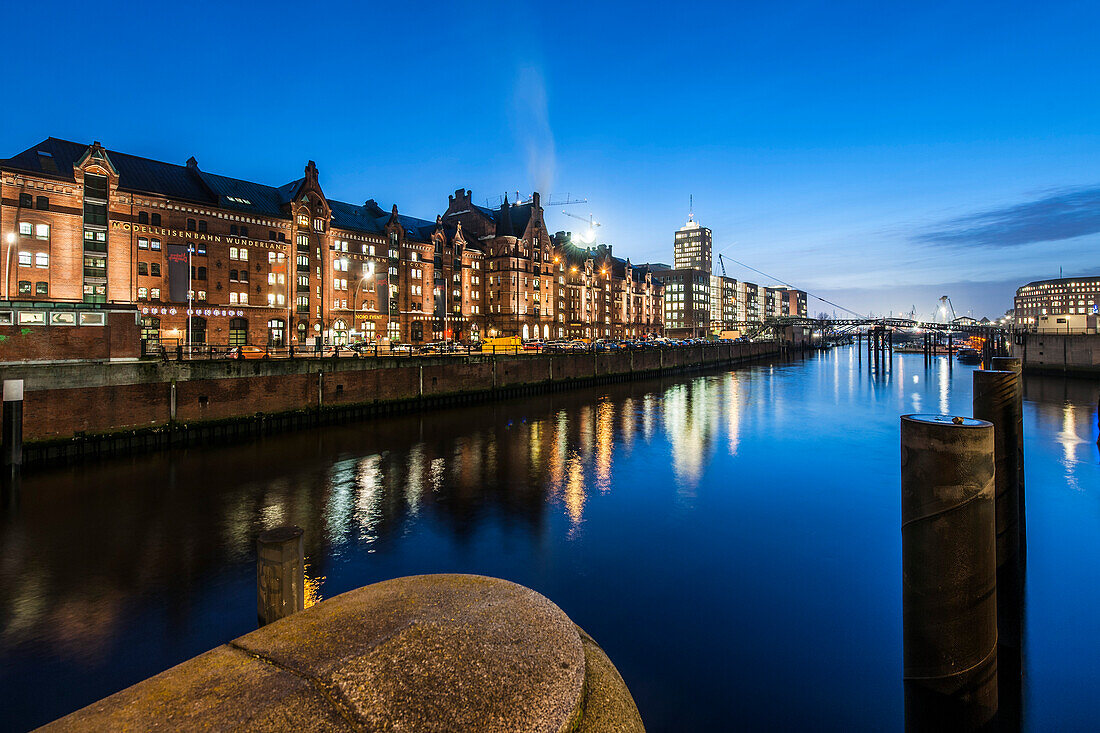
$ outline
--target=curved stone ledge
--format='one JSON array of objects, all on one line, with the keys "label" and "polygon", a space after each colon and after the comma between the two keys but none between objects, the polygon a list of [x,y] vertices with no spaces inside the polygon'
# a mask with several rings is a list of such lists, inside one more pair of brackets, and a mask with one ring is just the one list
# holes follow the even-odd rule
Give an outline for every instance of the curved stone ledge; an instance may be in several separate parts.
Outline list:
[{"label": "curved stone ledge", "polygon": [[507,581],[475,575],[427,575],[393,579],[345,593],[223,645],[49,724],[44,730],[139,730],[155,727],[179,729],[464,731],[530,731],[594,733],[644,730],[635,703],[617,671],[599,646],[550,601],[534,591]]}]

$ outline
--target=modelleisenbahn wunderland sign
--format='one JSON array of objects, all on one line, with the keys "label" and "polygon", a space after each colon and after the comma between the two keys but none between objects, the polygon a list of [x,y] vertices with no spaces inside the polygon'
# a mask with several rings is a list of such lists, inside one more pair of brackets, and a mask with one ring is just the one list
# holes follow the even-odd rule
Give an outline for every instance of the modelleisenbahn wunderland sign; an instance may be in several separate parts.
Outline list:
[{"label": "modelleisenbahn wunderland sign", "polygon": [[160,307],[143,307],[140,312],[144,315],[175,315],[180,312],[187,315],[206,316],[243,317],[245,311],[217,308],[205,308],[183,309]]}]

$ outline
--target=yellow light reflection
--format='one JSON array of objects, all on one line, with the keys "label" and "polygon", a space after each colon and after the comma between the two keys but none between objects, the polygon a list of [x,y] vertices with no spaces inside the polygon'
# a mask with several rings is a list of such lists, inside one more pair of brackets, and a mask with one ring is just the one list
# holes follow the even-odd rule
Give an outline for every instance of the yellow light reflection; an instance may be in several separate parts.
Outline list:
[{"label": "yellow light reflection", "polygon": [[596,425],[596,455],[595,464],[597,489],[602,493],[607,493],[610,488],[610,484],[614,435],[613,427],[614,407],[610,401],[605,399],[597,406]]}]

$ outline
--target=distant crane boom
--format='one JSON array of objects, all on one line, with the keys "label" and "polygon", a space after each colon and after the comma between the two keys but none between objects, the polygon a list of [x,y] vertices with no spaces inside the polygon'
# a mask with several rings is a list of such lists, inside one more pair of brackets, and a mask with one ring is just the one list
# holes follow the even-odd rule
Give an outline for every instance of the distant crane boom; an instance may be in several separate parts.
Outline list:
[{"label": "distant crane boom", "polygon": [[562,210],[562,214],[579,220],[587,223],[592,230],[602,225],[599,222],[595,220],[592,214],[587,218]]},{"label": "distant crane boom", "polygon": [[718,252],[718,257],[723,277],[727,277],[727,274],[722,253]]}]

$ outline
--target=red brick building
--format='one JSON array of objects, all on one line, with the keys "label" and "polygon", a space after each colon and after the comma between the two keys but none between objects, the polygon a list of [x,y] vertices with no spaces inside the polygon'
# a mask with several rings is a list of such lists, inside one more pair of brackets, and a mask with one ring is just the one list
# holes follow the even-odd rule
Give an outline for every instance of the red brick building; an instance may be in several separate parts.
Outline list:
[{"label": "red brick building", "polygon": [[0,163],[0,260],[4,267],[2,300],[135,305],[142,316],[142,339],[172,343],[303,345],[318,337],[327,343],[380,339],[416,343],[439,339],[476,340],[492,334],[538,337],[642,335],[660,330],[660,283],[606,251],[581,250],[547,233],[537,192],[529,201],[490,208],[473,205],[471,191],[457,190],[444,213],[432,221],[399,214],[396,204],[387,211],[373,200],[356,205],[326,198],[314,162],[307,163],[302,177],[278,187],[207,173],[193,157],[180,166],[104,149],[98,142],[88,145],[50,138]]}]

